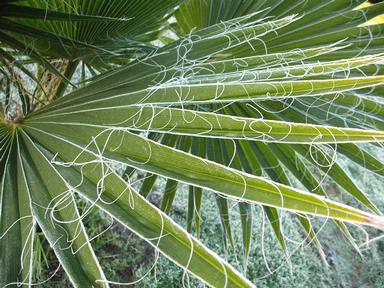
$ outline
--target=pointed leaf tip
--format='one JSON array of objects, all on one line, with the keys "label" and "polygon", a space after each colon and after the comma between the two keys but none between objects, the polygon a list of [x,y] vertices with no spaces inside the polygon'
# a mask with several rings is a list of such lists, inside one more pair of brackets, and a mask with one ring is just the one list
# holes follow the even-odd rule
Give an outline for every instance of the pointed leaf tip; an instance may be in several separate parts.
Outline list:
[{"label": "pointed leaf tip", "polygon": [[373,227],[381,230],[384,231],[384,216],[378,216],[374,218],[372,218],[370,223]]}]

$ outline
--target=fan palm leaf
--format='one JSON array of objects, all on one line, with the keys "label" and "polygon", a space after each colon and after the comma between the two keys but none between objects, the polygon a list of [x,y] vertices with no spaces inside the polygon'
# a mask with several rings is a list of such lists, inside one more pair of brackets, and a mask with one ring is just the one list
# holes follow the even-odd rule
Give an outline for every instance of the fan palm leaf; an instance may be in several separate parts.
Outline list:
[{"label": "fan palm leaf", "polygon": [[[335,157],[338,151],[382,176],[383,163],[362,147],[379,146],[384,141],[382,104],[379,100],[383,87],[382,24],[366,26],[365,22],[383,13],[384,3],[355,10],[363,1],[338,0],[332,1],[221,1],[185,0],[174,14],[177,25],[167,22],[178,38],[172,43],[156,48],[148,43],[180,1],[173,0],[154,5],[146,1],[74,1],[71,5],[49,0],[45,21],[42,17],[43,1],[4,1],[0,4],[9,9],[0,13],[0,40],[4,48],[3,58],[19,60],[22,51],[51,71],[60,74],[49,60],[66,58],[69,62],[81,59],[101,73],[71,92],[48,98],[50,102],[23,108],[35,99],[27,97],[15,106],[3,105],[0,116],[0,268],[0,284],[32,286],[33,279],[33,234],[40,228],[74,287],[107,287],[115,281],[107,278],[94,252],[83,221],[87,211],[80,213],[75,199],[80,197],[112,216],[189,273],[213,287],[254,287],[249,280],[190,233],[194,224],[199,237],[202,196],[210,190],[215,196],[227,246],[234,249],[229,200],[239,202],[243,233],[243,254],[245,263],[250,250],[252,207],[261,204],[280,244],[286,252],[286,244],[281,230],[280,211],[287,210],[296,214],[307,235],[324,258],[320,243],[310,221],[304,215],[312,215],[333,220],[348,240],[355,245],[345,223],[364,225],[384,230],[383,216],[372,200],[343,170]],[[186,231],[169,217],[179,182],[190,185]],[[317,176],[325,174],[359,202],[359,208],[340,203],[324,190]],[[168,178],[160,210],[146,199],[158,177]],[[148,176],[138,192],[116,167],[121,167],[132,173],[143,170]],[[136,54],[121,52],[121,47],[136,49],[137,41],[149,47]],[[293,187],[288,171],[308,190]],[[14,38],[21,33],[22,40]],[[103,61],[109,64],[100,68]]]}]

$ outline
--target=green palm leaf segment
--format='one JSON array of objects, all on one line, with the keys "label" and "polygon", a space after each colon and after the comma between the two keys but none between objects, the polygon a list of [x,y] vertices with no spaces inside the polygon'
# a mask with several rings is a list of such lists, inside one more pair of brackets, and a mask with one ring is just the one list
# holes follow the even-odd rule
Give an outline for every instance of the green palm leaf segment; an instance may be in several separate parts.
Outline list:
[{"label": "green palm leaf segment", "polygon": [[[1,283],[4,284],[22,282],[29,283],[32,276],[32,251],[35,228],[27,195],[18,189],[17,177],[14,176],[17,174],[17,163],[10,161],[15,159],[16,155],[16,150],[7,148],[5,153],[2,156],[1,166],[2,172],[0,191],[1,200],[0,237],[0,263],[1,267],[0,275]],[[13,276],[18,274],[18,279]]]},{"label": "green palm leaf segment", "polygon": [[[183,3],[175,15],[180,27],[169,24],[180,39],[132,62],[132,54],[127,53],[127,64],[91,79],[86,85],[21,118],[0,109],[0,285],[32,285],[33,242],[35,230],[40,228],[75,287],[107,287],[115,282],[106,278],[94,252],[82,221],[88,212],[78,212],[75,199],[80,197],[103,210],[144,239],[185,270],[184,279],[187,284],[189,272],[212,287],[254,287],[245,277],[176,223],[162,211],[145,199],[158,175],[168,178],[169,191],[163,200],[162,209],[168,213],[171,209],[178,182],[190,184],[190,207],[187,229],[191,230],[194,210],[200,211],[202,194],[209,190],[217,194],[223,226],[231,244],[232,238],[226,198],[238,200],[245,215],[242,219],[245,260],[249,254],[251,229],[250,204],[263,205],[282,248],[286,245],[281,233],[278,209],[332,219],[347,238],[353,242],[344,222],[371,226],[384,231],[384,219],[377,208],[337,165],[332,170],[319,168],[364,205],[361,210],[335,201],[328,197],[311,171],[316,164],[331,161],[325,144],[341,147],[341,152],[361,164],[368,160],[368,168],[382,175],[382,163],[364,150],[359,155],[360,142],[380,144],[384,141],[382,106],[378,100],[384,79],[382,71],[383,56],[379,50],[382,41],[380,25],[362,27],[366,20],[382,13],[383,3],[360,10],[351,10],[363,1],[342,0],[330,1],[202,1],[190,0]],[[102,41],[105,33],[112,36],[124,35],[135,41],[148,41],[180,1],[174,0],[155,5],[150,1],[112,1],[119,9],[109,10],[110,1],[95,1],[94,6],[85,4],[89,1],[75,1],[67,7],[59,1],[50,1],[45,23],[41,18],[41,1],[33,1],[27,6],[19,6],[18,2],[3,1],[1,5],[8,8],[7,12],[0,12],[0,25],[9,19],[10,27],[0,26],[0,42],[21,50],[31,38],[37,37],[39,44],[30,51],[39,59],[47,44],[52,47],[48,54],[55,57],[85,57],[92,54],[77,55],[79,46],[86,51],[113,48],[118,50],[122,47],[112,41]],[[139,193],[116,172],[116,165],[144,171],[151,176]],[[308,192],[292,187],[280,163],[305,185]],[[307,217],[300,221],[321,254],[321,247]],[[336,113],[352,108],[356,108],[360,123],[356,124],[355,117],[344,119]],[[330,101],[337,106],[316,106],[316,101]],[[25,39],[15,42],[15,35],[21,34],[23,26]],[[199,232],[200,219],[195,215],[196,228]],[[93,30],[99,41],[91,42]],[[68,15],[74,15],[74,21],[67,21]],[[324,117],[325,110],[335,117]],[[320,151],[314,157],[312,150]],[[271,179],[262,176],[265,171]]]},{"label": "green palm leaf segment", "polygon": [[123,107],[117,106],[113,108],[105,108],[86,110],[79,112],[74,111],[56,115],[54,114],[34,117],[31,123],[40,124],[70,125],[81,127],[97,127],[109,130],[126,128],[141,131],[153,131],[189,135],[196,135],[234,139],[257,140],[267,142],[300,143],[335,143],[384,141],[384,135],[382,131],[332,127],[332,126],[304,124],[290,122],[238,117],[183,109],[162,107],[138,106]]},{"label": "green palm leaf segment", "polygon": [[[97,156],[102,150],[102,157],[124,163],[134,167],[191,184],[209,189],[234,198],[268,205],[280,208],[348,221],[355,221],[378,227],[382,226],[382,219],[336,203],[329,200],[282,185],[263,178],[252,176],[188,154],[158,144],[141,136],[126,131],[82,128],[74,129],[70,126],[44,125],[38,124],[39,128],[27,124],[25,128],[28,133],[39,140],[42,144],[51,149],[61,143],[62,148],[57,150],[57,152],[75,149],[77,158],[65,159],[71,163],[88,163],[82,159],[82,150]],[[135,144],[131,146],[121,145],[125,142]],[[171,155],[174,161],[169,163]]]}]

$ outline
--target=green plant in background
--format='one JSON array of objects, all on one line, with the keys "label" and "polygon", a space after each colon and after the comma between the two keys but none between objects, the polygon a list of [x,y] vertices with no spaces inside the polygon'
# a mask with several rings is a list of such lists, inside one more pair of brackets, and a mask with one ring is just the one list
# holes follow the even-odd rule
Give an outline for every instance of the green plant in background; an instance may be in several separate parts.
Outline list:
[{"label": "green plant in background", "polygon": [[[96,206],[145,240],[186,271],[182,279],[188,282],[187,272],[213,287],[254,287],[248,279],[199,241],[201,204],[205,189],[213,191],[226,241],[224,247],[235,248],[229,214],[234,202],[239,209],[243,234],[243,259],[246,266],[252,234],[252,206],[260,203],[282,248],[287,254],[287,244],[281,227],[280,208],[295,213],[305,234],[324,258],[321,246],[307,214],[331,219],[349,242],[356,246],[345,222],[370,226],[384,230],[384,219],[376,206],[337,163],[338,152],[383,177],[383,163],[368,151],[367,146],[380,146],[384,139],[383,105],[380,99],[383,89],[382,24],[367,25],[367,21],[383,13],[384,3],[355,10],[364,0],[284,1],[165,0],[154,3],[150,1],[0,1],[0,48],[3,102],[0,112],[0,165],[1,169],[0,206],[0,285],[27,286],[34,282],[35,244],[44,235],[74,287],[108,287],[114,280],[106,278],[92,247],[83,220]],[[168,217],[180,182],[189,184],[189,193],[186,230]],[[331,199],[321,185],[326,175],[362,205],[358,209]],[[159,208],[149,202],[147,198],[158,176],[168,178]],[[73,75],[77,69],[81,69],[81,82],[73,83]],[[35,82],[33,90],[24,82],[28,78]],[[303,189],[292,184],[294,178],[301,182]],[[79,198],[85,199],[87,204],[79,209]],[[137,182],[144,171],[144,180]],[[194,226],[197,238],[191,235]]]}]

